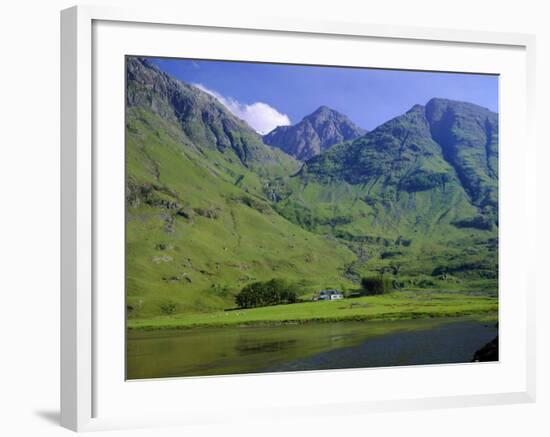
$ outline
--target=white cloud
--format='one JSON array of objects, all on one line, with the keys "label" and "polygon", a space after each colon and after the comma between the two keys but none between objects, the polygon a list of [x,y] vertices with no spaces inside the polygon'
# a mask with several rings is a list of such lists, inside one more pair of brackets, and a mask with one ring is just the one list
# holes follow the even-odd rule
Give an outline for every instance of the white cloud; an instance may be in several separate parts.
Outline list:
[{"label": "white cloud", "polygon": [[245,121],[260,134],[266,134],[278,126],[291,125],[289,117],[285,114],[279,112],[274,108],[267,104],[262,102],[257,102],[250,104],[244,104],[230,97],[225,97],[217,92],[206,87],[199,83],[195,83],[194,86],[213,96],[237,117]]}]

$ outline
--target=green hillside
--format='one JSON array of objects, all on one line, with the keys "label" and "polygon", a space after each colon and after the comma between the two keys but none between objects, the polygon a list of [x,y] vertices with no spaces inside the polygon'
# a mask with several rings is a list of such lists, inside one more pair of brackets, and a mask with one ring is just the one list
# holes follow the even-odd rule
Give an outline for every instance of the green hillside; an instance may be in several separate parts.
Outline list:
[{"label": "green hillside", "polygon": [[[293,159],[264,145],[253,131],[234,117],[213,98],[199,90],[171,80],[151,66],[131,59],[127,119],[127,261],[127,304],[130,317],[148,317],[164,314],[210,311],[234,305],[234,294],[251,281],[282,276],[298,283],[304,292],[328,285],[341,287],[353,285],[342,276],[346,264],[353,260],[353,253],[330,238],[313,234],[278,215],[268,200],[273,186],[282,178],[296,171],[297,167]],[[156,91],[159,77],[170,85],[164,94],[192,109],[189,116],[168,109],[173,107],[169,99]],[[225,128],[223,135],[212,128],[212,112]],[[183,129],[190,123],[195,123],[194,129]],[[150,87],[147,81],[150,74],[154,85]],[[197,101],[204,107],[197,111]]]},{"label": "green hillside", "polygon": [[409,112],[352,141],[335,145],[303,164],[278,149],[268,146],[245,122],[235,117],[215,98],[197,88],[171,78],[146,61],[131,57],[127,58],[126,196],[127,204],[126,245],[126,277],[128,318],[133,319],[212,312],[234,307],[234,295],[251,282],[281,277],[294,283],[304,297],[326,287],[354,291],[362,274],[387,272],[401,289],[480,290],[497,291],[497,192],[498,128],[495,114],[474,105],[435,99],[426,106],[415,106]]},{"label": "green hillside", "polygon": [[[290,220],[316,233],[333,235],[346,242],[357,255],[357,260],[348,272],[350,277],[359,277],[369,272],[385,271],[407,280],[405,286],[423,285],[441,287],[478,287],[496,289],[498,232],[496,216],[497,176],[491,169],[499,155],[492,136],[488,137],[470,128],[465,135],[464,127],[475,123],[476,127],[496,120],[495,114],[471,104],[434,99],[425,107],[417,105],[405,114],[390,121],[355,141],[338,145],[306,162],[298,175],[290,179],[291,194],[276,204],[277,210]],[[444,130],[433,119],[433,107],[447,107],[455,121]],[[436,138],[446,134],[444,146],[433,137],[432,130],[437,132]],[[445,147],[454,148],[457,152],[446,151]]]}]

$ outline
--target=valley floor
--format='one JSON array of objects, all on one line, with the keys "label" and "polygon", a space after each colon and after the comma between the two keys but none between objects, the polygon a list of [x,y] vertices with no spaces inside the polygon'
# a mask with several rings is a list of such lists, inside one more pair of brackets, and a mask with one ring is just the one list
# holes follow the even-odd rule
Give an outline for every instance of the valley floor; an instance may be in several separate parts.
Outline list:
[{"label": "valley floor", "polygon": [[385,295],[354,298],[332,301],[305,302],[249,309],[235,309],[205,313],[165,316],[146,319],[129,319],[126,328],[133,330],[183,329],[199,327],[244,326],[290,324],[298,324],[314,322],[359,321],[384,320],[398,320],[441,317],[453,317],[470,315],[489,316],[493,318],[498,311],[498,297],[492,295],[479,293],[437,292],[423,291],[400,291]]}]

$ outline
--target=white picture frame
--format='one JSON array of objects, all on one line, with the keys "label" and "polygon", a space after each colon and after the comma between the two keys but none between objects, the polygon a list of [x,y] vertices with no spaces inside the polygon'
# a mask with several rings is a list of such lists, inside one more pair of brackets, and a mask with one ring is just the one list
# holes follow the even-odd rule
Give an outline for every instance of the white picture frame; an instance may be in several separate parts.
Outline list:
[{"label": "white picture frame", "polygon": [[[168,410],[161,404],[137,411],[117,409],[116,405],[137,396],[152,398],[165,392],[174,397],[184,385],[188,398],[201,391],[213,395],[222,395],[219,387],[251,394],[273,389],[272,402],[248,401],[245,395],[235,398],[235,404],[248,409],[250,418],[337,414],[362,414],[366,412],[530,402],[535,400],[535,344],[534,275],[523,253],[533,248],[536,234],[534,218],[516,204],[535,205],[535,144],[533,136],[535,39],[532,35],[377,25],[361,23],[316,22],[250,17],[230,21],[223,17],[190,15],[188,11],[130,10],[106,7],[78,6],[61,12],[61,367],[61,425],[76,431],[129,427],[197,424],[232,420],[232,412],[214,403],[207,412],[197,397],[194,410],[188,399]],[[410,376],[446,380],[453,375],[458,382],[467,375],[488,383],[461,389],[434,384],[425,391],[413,386],[394,390],[386,396],[372,382],[372,395],[325,390],[317,391],[322,378],[329,378],[326,371],[277,375],[194,378],[125,383],[118,370],[110,372],[105,356],[119,346],[124,327],[119,325],[124,309],[107,306],[110,300],[97,297],[111,274],[105,267],[105,234],[117,241],[116,228],[103,232],[102,211],[108,206],[103,181],[117,173],[117,159],[111,160],[112,167],[105,166],[105,158],[97,150],[107,132],[124,128],[103,124],[102,95],[111,87],[120,87],[120,80],[102,86],[107,61],[112,58],[120,68],[120,53],[152,55],[151,49],[165,34],[180,30],[190,35],[194,32],[233,32],[237,38],[266,35],[274,41],[278,38],[309,39],[330,38],[335,41],[395,45],[428,45],[440,51],[451,45],[465,53],[479,49],[479,66],[470,69],[500,74],[510,67],[510,97],[502,100],[501,107],[515,126],[503,132],[505,140],[515,138],[522,147],[511,148],[503,163],[502,192],[505,238],[501,247],[501,259],[508,263],[517,262],[517,269],[501,272],[500,280],[517,290],[517,295],[505,294],[500,314],[504,340],[504,359],[490,367],[456,366],[424,366],[420,369],[406,368],[332,371],[330,377],[342,387],[351,387],[359,381],[373,381],[374,371],[377,379],[408,380]],[[301,387],[292,404],[284,405],[284,385]],[[506,162],[519,164],[512,187],[506,171]],[[148,43],[141,46],[137,34],[148,30]],[[133,41],[142,53],[126,52],[128,41]],[[114,279],[112,295],[125,292]],[[517,220],[523,221],[524,236],[517,236]],[[494,62],[486,57],[485,49],[494,51]],[[518,320],[515,332],[506,320]],[[107,37],[113,47],[108,55],[105,43]],[[120,367],[119,353],[111,365]],[[426,63],[426,69],[437,69],[437,59],[432,66]],[[407,62],[405,55],[392,68]],[[119,105],[114,110],[123,112],[124,100]],[[106,329],[111,333],[112,341],[105,336]],[[123,90],[118,89],[111,95],[118,96]],[[512,101],[520,108],[509,108]],[[202,51],[199,44],[194,53]],[[112,266],[121,269],[116,261]],[[111,117],[113,123],[120,119]]]}]

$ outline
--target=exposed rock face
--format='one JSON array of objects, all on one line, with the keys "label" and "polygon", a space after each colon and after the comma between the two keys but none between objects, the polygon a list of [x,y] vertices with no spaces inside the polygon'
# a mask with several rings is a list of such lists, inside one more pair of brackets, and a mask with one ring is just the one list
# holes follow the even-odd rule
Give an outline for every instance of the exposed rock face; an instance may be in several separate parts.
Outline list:
[{"label": "exposed rock face", "polygon": [[499,357],[498,336],[496,338],[477,351],[475,353],[472,362],[483,362],[498,361]]},{"label": "exposed rock face", "polygon": [[498,202],[498,115],[485,108],[470,103],[453,101],[445,99],[431,99],[425,107],[425,115],[429,124],[432,138],[441,146],[444,157],[453,166],[465,189],[474,203],[485,210],[495,212]]},{"label": "exposed rock face", "polygon": [[321,106],[313,113],[303,118],[303,120],[294,126],[282,126],[278,127],[263,137],[265,143],[279,148],[288,154],[300,160],[305,161],[316,155],[321,153],[336,144],[356,139],[367,132],[355,125],[349,118],[342,114],[325,106]]}]

